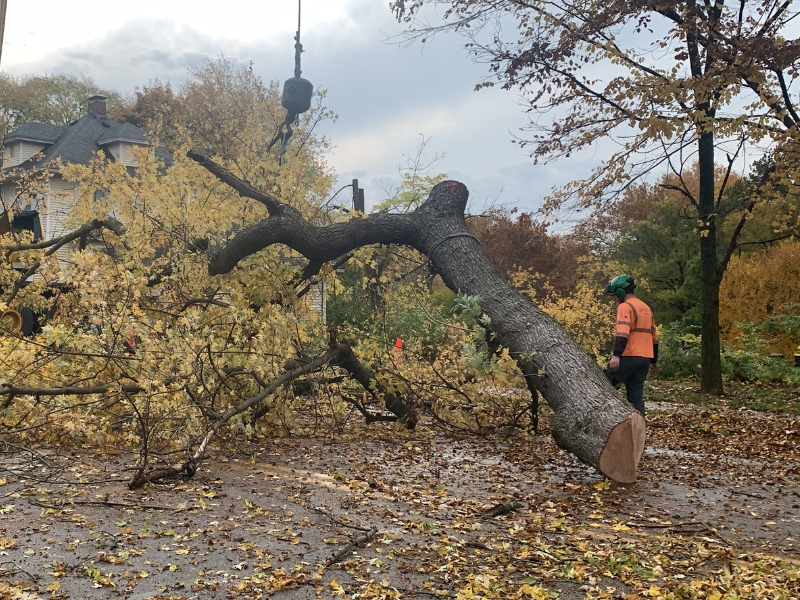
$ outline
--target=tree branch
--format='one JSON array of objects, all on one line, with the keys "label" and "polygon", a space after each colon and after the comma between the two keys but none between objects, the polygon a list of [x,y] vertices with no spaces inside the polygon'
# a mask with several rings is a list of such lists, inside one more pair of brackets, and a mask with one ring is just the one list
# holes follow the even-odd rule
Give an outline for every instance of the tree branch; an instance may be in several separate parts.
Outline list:
[{"label": "tree branch", "polygon": [[[751,193],[751,200],[742,215],[733,232],[724,257],[717,270],[716,283],[720,282],[724,274],[728,264],[735,250],[742,245],[738,241],[747,219],[754,209],[760,191],[766,184],[770,176],[776,169],[774,162],[766,169],[756,187]],[[792,234],[789,234],[777,239],[783,239],[783,237],[788,237]]]},{"label": "tree branch", "polygon": [[[335,259],[364,245],[398,243],[411,245],[423,251],[416,224],[420,216],[377,213],[364,218],[356,218],[346,222],[320,227],[308,223],[294,207],[277,203],[270,211],[270,217],[241,231],[223,248],[213,256],[208,271],[213,275],[226,273],[232,270],[240,260],[273,244],[282,243],[291,247],[313,262],[321,264]],[[199,163],[225,183],[231,185],[238,191],[251,186],[209,159],[201,157],[203,161]]]},{"label": "tree branch", "polygon": [[5,248],[5,258],[9,258],[10,254],[16,251],[35,249],[50,248],[44,255],[49,256],[56,252],[66,244],[87,234],[95,230],[106,228],[114,232],[118,237],[122,237],[125,232],[125,227],[119,220],[112,218],[106,219],[96,219],[89,222],[69,233],[59,237],[37,243],[29,244],[22,244]]},{"label": "tree branch", "polygon": [[[34,244],[22,244],[5,248],[5,258],[8,259],[13,252],[34,249],[50,248],[45,252],[45,256],[51,256],[65,245],[72,241],[80,238],[95,230],[106,228],[111,230],[119,237],[124,236],[125,228],[121,221],[111,218],[106,219],[96,219],[63,236]],[[36,261],[28,267],[21,277],[14,282],[14,286],[6,301],[8,305],[14,300],[27,281],[41,265],[41,261]]]},{"label": "tree branch", "polygon": [[242,196],[256,200],[266,206],[270,214],[280,209],[281,203],[271,195],[256,188],[249,183],[237,177],[210,159],[197,152],[190,150],[187,154],[187,156],[205,168],[210,172],[216,176],[219,180],[232,188]]}]

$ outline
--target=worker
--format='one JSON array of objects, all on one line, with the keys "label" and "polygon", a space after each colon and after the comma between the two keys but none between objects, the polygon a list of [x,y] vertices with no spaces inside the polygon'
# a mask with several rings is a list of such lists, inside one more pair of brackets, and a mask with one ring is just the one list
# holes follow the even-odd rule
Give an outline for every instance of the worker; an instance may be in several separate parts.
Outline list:
[{"label": "worker", "polygon": [[636,286],[633,278],[623,274],[610,280],[603,294],[614,296],[618,304],[616,320],[615,335],[612,357],[604,372],[612,385],[625,384],[627,400],[644,416],[645,412],[644,397],[644,385],[648,372],[657,375],[658,336],[652,312],[649,306],[635,296],[634,291]]}]

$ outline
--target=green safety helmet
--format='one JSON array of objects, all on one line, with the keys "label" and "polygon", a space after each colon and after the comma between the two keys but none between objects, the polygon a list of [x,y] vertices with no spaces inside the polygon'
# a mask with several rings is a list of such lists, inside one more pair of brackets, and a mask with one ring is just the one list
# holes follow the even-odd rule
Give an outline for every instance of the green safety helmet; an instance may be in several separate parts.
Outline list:
[{"label": "green safety helmet", "polygon": [[627,293],[632,293],[636,286],[633,278],[623,274],[611,279],[605,289],[604,294],[607,295],[617,296],[618,298],[623,299]]}]

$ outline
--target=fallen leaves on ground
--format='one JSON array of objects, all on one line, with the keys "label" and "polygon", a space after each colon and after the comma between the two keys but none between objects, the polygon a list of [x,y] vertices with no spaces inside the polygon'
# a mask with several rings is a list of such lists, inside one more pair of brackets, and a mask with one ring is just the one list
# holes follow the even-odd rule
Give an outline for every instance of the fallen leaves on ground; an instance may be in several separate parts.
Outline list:
[{"label": "fallen leaves on ground", "polygon": [[[626,487],[609,481],[555,447],[543,423],[544,434],[458,440],[424,427],[413,433],[383,426],[353,427],[335,438],[239,443],[207,464],[193,479],[131,491],[124,484],[125,457],[49,448],[37,448],[38,458],[8,451],[3,457],[0,485],[0,599],[47,598],[256,598],[321,598],[362,599],[439,598],[471,599],[621,598],[790,599],[800,597],[800,563],[796,536],[800,528],[800,422],[794,414],[755,412],[718,404],[650,403],[647,447],[638,483]],[[331,556],[374,527],[378,532],[364,547],[354,547],[337,562],[326,567]]]}]

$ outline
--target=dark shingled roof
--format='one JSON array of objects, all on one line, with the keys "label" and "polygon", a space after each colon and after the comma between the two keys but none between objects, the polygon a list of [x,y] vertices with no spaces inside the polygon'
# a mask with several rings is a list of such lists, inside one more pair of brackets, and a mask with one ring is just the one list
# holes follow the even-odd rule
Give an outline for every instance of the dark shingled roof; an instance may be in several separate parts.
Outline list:
[{"label": "dark shingled roof", "polygon": [[[144,131],[131,123],[119,124],[107,117],[100,117],[90,112],[78,120],[65,127],[36,123],[29,123],[5,135],[4,142],[22,139],[40,141],[51,145],[42,150],[42,158],[36,161],[30,160],[20,166],[24,168],[31,168],[60,158],[62,164],[70,163],[88,165],[95,153],[104,153],[110,157],[110,152],[104,147],[109,144],[122,141],[140,144],[147,144],[147,137]],[[162,149],[158,148],[155,155],[169,166],[172,162],[172,156]],[[42,138],[46,132],[50,135],[48,139]],[[38,134],[40,138],[31,138],[32,134]]]},{"label": "dark shingled roof", "polygon": [[66,127],[57,125],[34,122],[29,122],[10,132],[4,138],[4,143],[15,141],[30,141],[51,144],[58,140],[60,136],[64,133]]},{"label": "dark shingled roof", "polygon": [[143,144],[147,142],[146,134],[139,127],[127,122],[122,124],[118,124],[107,119],[107,121],[110,125],[107,130],[105,135],[101,136],[96,142],[100,145],[104,145],[118,141],[123,141]]}]

